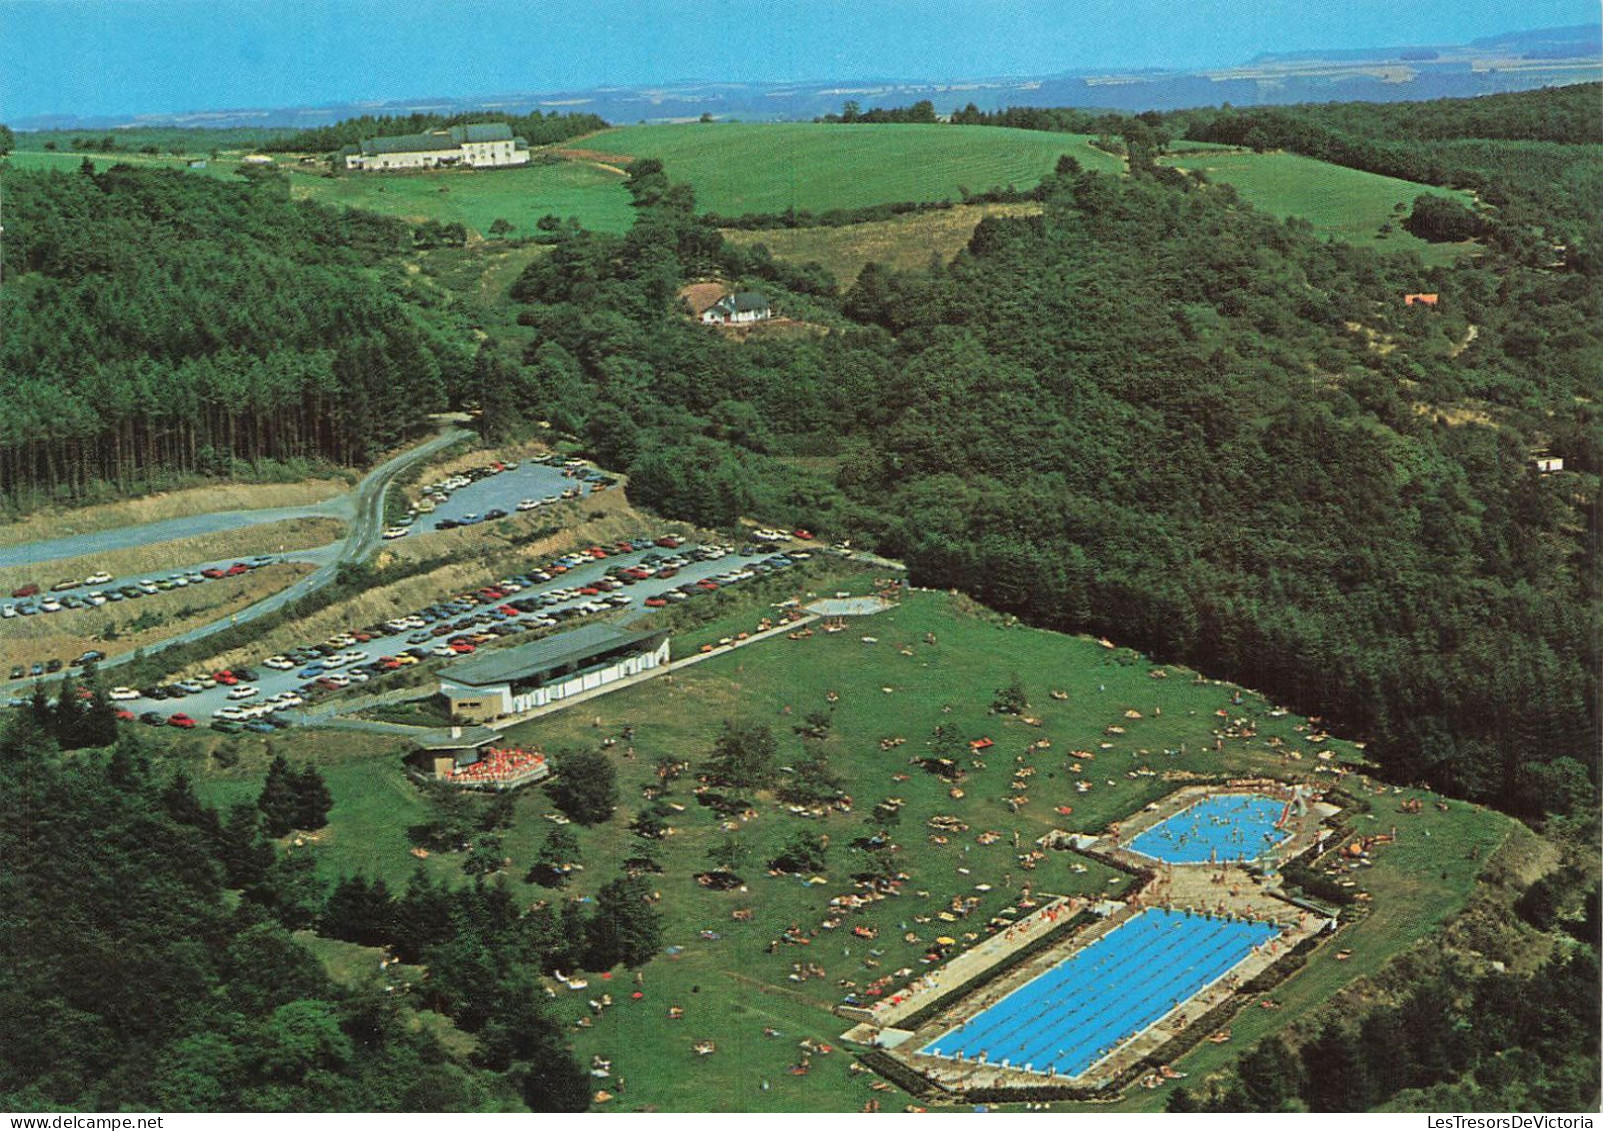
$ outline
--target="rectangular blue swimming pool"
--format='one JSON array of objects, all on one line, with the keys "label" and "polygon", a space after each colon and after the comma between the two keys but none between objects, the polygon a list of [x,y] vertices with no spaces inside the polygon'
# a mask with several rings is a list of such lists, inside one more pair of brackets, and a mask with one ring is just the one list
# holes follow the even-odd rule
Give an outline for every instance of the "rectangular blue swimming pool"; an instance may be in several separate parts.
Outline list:
[{"label": "rectangular blue swimming pool", "polygon": [[1274,924],[1206,918],[1195,914],[1153,908],[1144,911],[919,1050],[927,1055],[974,1060],[983,1052],[988,1064],[1077,1076],[1124,1042],[1233,969],[1256,946],[1277,936]]},{"label": "rectangular blue swimming pool", "polygon": [[1261,794],[1213,794],[1178,812],[1135,837],[1127,846],[1131,851],[1172,864],[1254,861],[1266,856],[1287,835],[1275,827],[1284,809],[1284,802]]}]

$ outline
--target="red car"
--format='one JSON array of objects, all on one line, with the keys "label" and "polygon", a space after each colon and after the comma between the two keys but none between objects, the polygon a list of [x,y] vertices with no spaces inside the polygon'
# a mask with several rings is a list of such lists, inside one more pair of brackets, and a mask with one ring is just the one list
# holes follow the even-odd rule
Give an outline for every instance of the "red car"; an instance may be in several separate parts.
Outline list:
[{"label": "red car", "polygon": [[702,580],[696,583],[698,587],[709,592],[717,590],[719,588],[718,584],[710,580]]},{"label": "red car", "polygon": [[452,650],[460,655],[470,654],[476,651],[476,645],[465,641],[459,642],[448,645]]},{"label": "red car", "polygon": [[593,597],[600,595],[600,590],[593,586],[586,586],[578,590],[579,594],[583,596]]},{"label": "red car", "polygon": [[667,601],[661,597],[650,597],[643,602],[645,606],[651,608],[660,608],[667,606]]},{"label": "red car", "polygon": [[655,545],[659,547],[671,549],[676,549],[682,544],[680,540],[672,536],[664,536],[655,540]]},{"label": "red car", "polygon": [[238,576],[249,572],[249,567],[241,562],[236,562],[225,571],[227,576]]},{"label": "red car", "polygon": [[184,729],[193,729],[197,724],[195,720],[186,714],[182,713],[176,713],[168,717],[168,725]]},{"label": "red car", "polygon": [[592,557],[596,559],[603,559],[610,555],[605,550],[597,546],[589,548],[586,552]]},{"label": "red car", "polygon": [[10,594],[14,598],[24,598],[34,596],[40,593],[40,589],[39,585],[30,583],[15,590]]},{"label": "red car", "polygon": [[120,721],[134,721],[137,717],[134,712],[124,709],[118,709],[115,713],[115,717]]},{"label": "red car", "polygon": [[221,568],[215,567],[211,567],[201,571],[203,577],[210,579],[220,579],[227,576],[227,571]]},{"label": "red car", "polygon": [[668,579],[677,576],[679,570],[675,567],[663,567],[658,570],[657,576],[662,579]]},{"label": "red car", "polygon": [[213,678],[218,683],[225,686],[236,686],[239,682],[238,678],[229,670],[221,670],[213,674]]}]

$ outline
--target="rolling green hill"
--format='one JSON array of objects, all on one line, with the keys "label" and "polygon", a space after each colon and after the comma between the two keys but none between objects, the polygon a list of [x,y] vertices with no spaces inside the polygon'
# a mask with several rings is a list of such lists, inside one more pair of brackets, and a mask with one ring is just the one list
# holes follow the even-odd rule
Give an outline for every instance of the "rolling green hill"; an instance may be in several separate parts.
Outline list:
[{"label": "rolling green hill", "polygon": [[673,179],[694,185],[700,210],[725,216],[780,212],[792,207],[817,212],[901,201],[959,200],[962,187],[976,193],[1011,184],[1023,190],[1034,186],[1063,153],[1071,154],[1086,168],[1115,173],[1123,167],[1120,159],[1092,147],[1086,136],[983,127],[911,125],[838,126],[803,123],[773,124],[697,124],[619,128],[583,141],[587,149],[627,157],[659,157]]},{"label": "rolling green hill", "polygon": [[[1431,193],[1472,205],[1470,194],[1348,168],[1290,153],[1245,151],[1209,152],[1178,156],[1166,162],[1181,168],[1203,171],[1211,180],[1232,185],[1245,202],[1281,219],[1294,216],[1308,220],[1320,235],[1383,252],[1409,250],[1418,253],[1427,264],[1451,263],[1471,245],[1432,245],[1404,231],[1400,224],[1417,195]],[[1381,236],[1382,224],[1393,228]]]},{"label": "rolling green hill", "polygon": [[592,164],[590,163],[536,164],[517,169],[448,171],[411,174],[378,174],[337,177],[295,175],[292,182],[294,197],[376,211],[415,222],[435,220],[447,223],[460,222],[482,235],[498,217],[514,223],[513,237],[533,235],[536,222],[545,215],[576,216],[591,230],[621,232],[628,228],[633,219],[628,196],[622,188],[623,177]]}]

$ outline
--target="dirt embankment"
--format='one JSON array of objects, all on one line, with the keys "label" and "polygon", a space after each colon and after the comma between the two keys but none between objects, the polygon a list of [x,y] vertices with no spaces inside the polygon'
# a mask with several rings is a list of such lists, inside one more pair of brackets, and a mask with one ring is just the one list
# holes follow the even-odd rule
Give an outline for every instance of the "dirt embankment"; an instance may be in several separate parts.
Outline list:
[{"label": "dirt embankment", "polygon": [[49,508],[14,522],[0,522],[0,544],[8,546],[215,512],[314,505],[347,492],[351,484],[337,477],[282,484],[226,484],[186,489],[117,502],[78,508]]},{"label": "dirt embankment", "polygon": [[208,562],[309,549],[328,545],[342,538],[345,524],[329,517],[296,519],[66,559],[54,560],[40,564],[0,568],[0,595],[32,582],[47,587],[63,579],[80,579],[101,570],[112,574],[114,578],[161,576],[180,568]]},{"label": "dirt embankment", "polygon": [[[159,644],[177,634],[226,617],[286,587],[316,568],[308,563],[283,563],[260,568],[238,578],[224,579],[95,608],[5,620],[0,637],[0,661],[6,665],[0,676],[8,675],[11,666],[44,663],[53,658],[69,661],[91,647],[114,656]],[[109,682],[116,682],[117,670],[107,672]]]}]

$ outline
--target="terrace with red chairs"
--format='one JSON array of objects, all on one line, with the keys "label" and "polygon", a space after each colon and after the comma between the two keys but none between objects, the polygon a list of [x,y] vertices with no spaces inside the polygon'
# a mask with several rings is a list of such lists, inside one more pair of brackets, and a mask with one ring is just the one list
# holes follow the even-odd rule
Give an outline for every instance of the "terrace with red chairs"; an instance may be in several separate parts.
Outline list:
[{"label": "terrace with red chairs", "polygon": [[517,747],[508,748],[488,747],[480,761],[458,767],[444,775],[443,780],[450,784],[463,786],[501,789],[512,788],[548,777],[549,769],[545,755],[539,751],[532,751]]}]

